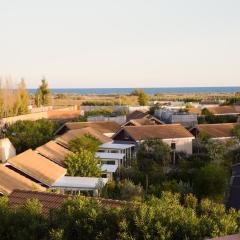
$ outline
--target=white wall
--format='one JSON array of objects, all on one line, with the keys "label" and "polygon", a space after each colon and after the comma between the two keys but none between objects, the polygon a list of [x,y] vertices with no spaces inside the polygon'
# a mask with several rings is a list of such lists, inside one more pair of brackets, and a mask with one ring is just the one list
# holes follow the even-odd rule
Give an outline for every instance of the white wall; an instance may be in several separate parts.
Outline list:
[{"label": "white wall", "polygon": [[0,162],[4,163],[10,158],[16,156],[16,151],[14,147],[8,138],[5,138],[0,140]]},{"label": "white wall", "polygon": [[167,143],[171,148],[171,143],[174,142],[176,143],[176,151],[182,151],[187,153],[188,154],[192,154],[192,140],[195,138],[179,138],[175,139],[164,139],[163,142]]}]

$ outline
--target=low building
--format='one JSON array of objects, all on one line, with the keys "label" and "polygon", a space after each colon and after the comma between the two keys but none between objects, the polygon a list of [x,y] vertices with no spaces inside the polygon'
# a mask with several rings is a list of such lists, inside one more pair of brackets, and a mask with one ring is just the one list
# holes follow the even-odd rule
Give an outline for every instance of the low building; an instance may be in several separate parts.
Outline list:
[{"label": "low building", "polygon": [[109,143],[101,144],[99,147],[99,148],[98,152],[107,153],[111,153],[124,154],[124,158],[122,159],[121,160],[121,165],[126,165],[130,164],[131,161],[134,156],[134,150],[135,146],[134,144],[130,144],[126,142],[124,143],[119,144],[117,143]]},{"label": "low building", "polygon": [[190,131],[197,139],[199,135],[199,134],[203,134],[207,136],[208,138],[213,139],[222,140],[232,138],[234,137],[232,132],[233,128],[238,124],[236,123],[222,123],[218,124],[199,124],[194,127],[195,128],[190,129]]},{"label": "low building", "polygon": [[229,106],[224,106],[210,107],[205,108],[211,113],[214,115],[239,115],[240,113],[240,106],[231,105]]},{"label": "low building", "polygon": [[113,137],[114,142],[118,142],[132,144],[137,145],[146,140],[154,139],[158,139],[162,140],[170,146],[177,151],[182,151],[192,155],[192,141],[195,137],[180,124],[167,124],[165,125],[155,125],[133,126],[135,127],[130,126],[121,128]]},{"label": "low building", "polygon": [[131,112],[131,113],[127,115],[126,120],[127,122],[134,119],[140,119],[148,115],[149,113],[149,109],[137,109]]},{"label": "low building", "polygon": [[67,155],[71,152],[68,149],[62,146],[56,142],[54,141],[49,141],[49,142],[37,148],[36,151],[37,152],[43,156],[56,163],[64,167],[64,163],[66,155]]},{"label": "low building", "polygon": [[14,170],[27,176],[31,179],[33,179],[43,185],[47,187],[51,187],[55,182],[66,174],[67,170],[64,168],[58,165],[34,151],[30,149],[8,160],[8,163]]},{"label": "low building", "polygon": [[167,124],[181,124],[186,127],[188,128],[192,127],[198,123],[197,118],[197,114],[193,113],[185,112],[180,112],[178,111],[165,108],[156,109],[154,115],[163,122]]},{"label": "low building", "polygon": [[163,122],[153,116],[152,116],[149,114],[144,117],[139,119],[132,119],[127,122],[126,123],[122,125],[122,127],[125,126],[133,126],[150,125],[159,125],[164,124]]},{"label": "low building", "polygon": [[120,125],[118,123],[114,122],[109,122],[111,121],[105,122],[106,121],[102,121],[100,122],[68,122],[66,123],[58,129],[55,133],[55,135],[61,135],[65,133],[70,130],[82,129],[83,128],[90,127],[95,130],[106,136],[111,137],[120,127]]},{"label": "low building", "polygon": [[28,178],[25,177],[25,176],[18,173],[10,169],[6,166],[2,165],[0,165],[0,195],[6,195],[10,194],[13,190],[17,189],[26,190],[34,190],[43,191],[46,189],[45,188]]},{"label": "low building", "polygon": [[110,181],[114,180],[113,179],[113,175],[117,172],[118,167],[117,165],[103,164],[102,166],[101,164],[101,169],[103,173],[102,172],[102,177],[105,178],[106,178]]},{"label": "low building", "polygon": [[79,177],[63,176],[54,183],[51,187],[52,190],[57,189],[61,189],[59,190],[63,193],[72,194],[77,195],[75,194],[79,194],[82,192],[88,192],[92,194],[94,196],[98,196],[99,192],[100,189],[105,186],[105,185],[108,181],[108,179],[106,178],[86,177]]},{"label": "low building", "polygon": [[[118,167],[122,165],[124,160],[125,154],[123,153],[117,153],[101,152],[96,152],[96,157],[100,159],[102,164],[106,164],[113,165],[119,166]],[[102,150],[100,146],[100,151],[103,150],[103,148]],[[104,151],[106,150],[107,151],[105,148]]]},{"label": "low building", "polygon": [[112,140],[111,138],[104,135],[99,131],[90,127],[85,127],[85,128],[70,130],[55,139],[55,140],[57,143],[67,148],[70,141],[76,138],[81,137],[86,135],[90,135],[95,138],[101,143],[105,143],[112,142]]}]

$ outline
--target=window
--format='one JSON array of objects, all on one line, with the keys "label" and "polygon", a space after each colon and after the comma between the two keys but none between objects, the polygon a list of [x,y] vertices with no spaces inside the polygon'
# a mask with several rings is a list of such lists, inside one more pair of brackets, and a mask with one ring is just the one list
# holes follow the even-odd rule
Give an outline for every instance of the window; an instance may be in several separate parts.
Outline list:
[{"label": "window", "polygon": [[176,142],[171,142],[171,149],[174,150],[176,149]]}]

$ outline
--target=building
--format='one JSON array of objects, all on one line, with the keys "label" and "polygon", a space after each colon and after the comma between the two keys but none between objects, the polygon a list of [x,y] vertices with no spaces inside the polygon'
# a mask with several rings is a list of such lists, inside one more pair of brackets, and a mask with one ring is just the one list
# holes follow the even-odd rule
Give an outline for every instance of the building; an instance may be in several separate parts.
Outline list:
[{"label": "building", "polygon": [[[122,165],[120,164],[123,164],[124,159],[125,155],[124,153],[118,153],[104,152],[96,152],[96,157],[100,159],[102,164],[117,165],[118,167]],[[100,151],[102,150],[104,151],[107,150],[105,151],[111,150],[109,148],[106,150],[106,148],[101,148],[100,146]]]},{"label": "building", "polygon": [[136,119],[132,119],[127,122],[126,123],[122,125],[122,127],[125,126],[133,126],[150,125],[159,125],[164,124],[163,122],[153,116],[152,116],[149,114],[147,115],[142,118]]},{"label": "building", "polygon": [[103,121],[99,122],[68,122],[66,123],[58,129],[55,133],[55,135],[61,135],[64,133],[65,133],[70,130],[82,129],[83,128],[90,127],[95,130],[106,136],[111,137],[120,127],[121,126],[117,123],[113,121],[112,122],[108,121]]},{"label": "building", "polygon": [[234,137],[232,132],[233,128],[238,124],[236,123],[222,123],[218,124],[199,124],[194,127],[195,128],[190,129],[190,131],[196,138],[200,135],[198,134],[203,134],[207,136],[208,138],[213,139],[222,140],[232,138]]},{"label": "building", "polygon": [[90,127],[84,127],[86,128],[76,129],[70,130],[55,139],[55,140],[57,143],[67,148],[70,141],[79,137],[85,136],[86,135],[90,135],[95,138],[101,143],[105,143],[112,142],[112,139],[109,137],[103,134],[99,131]]},{"label": "building", "polygon": [[27,177],[34,180],[39,183],[39,184],[47,187],[51,187],[55,182],[66,174],[67,170],[64,168],[58,165],[34,151],[30,149],[12,158],[8,159],[7,165],[17,172],[21,174],[23,174]]},{"label": "building", "polygon": [[59,165],[64,167],[64,163],[66,155],[70,153],[70,151],[66,148],[57,143],[58,142],[53,141],[49,141],[49,142],[37,148],[35,151],[43,156],[56,163]]},{"label": "building", "polygon": [[240,113],[240,106],[234,105],[230,105],[228,106],[224,106],[208,107],[206,108],[208,111],[214,115],[219,115],[217,116],[226,115],[239,115]]},{"label": "building", "polygon": [[186,127],[188,128],[192,127],[198,123],[197,118],[197,114],[193,113],[185,112],[181,112],[174,110],[173,110],[166,108],[162,108],[155,110],[155,111],[154,115],[163,122],[167,124],[181,124]]},{"label": "building", "polygon": [[0,139],[0,163],[4,163],[10,158],[15,156],[16,154],[16,150],[15,148],[8,138],[2,138],[4,139]]},{"label": "building", "polygon": [[129,126],[121,128],[113,137],[114,142],[118,142],[132,144],[137,145],[146,140],[155,139],[159,139],[166,143],[170,146],[177,151],[182,151],[192,155],[192,141],[195,137],[180,124],[167,124],[165,125],[154,125],[134,126]]},{"label": "building", "polygon": [[14,189],[29,190],[33,190],[44,191],[45,189],[44,187],[40,185],[28,178],[12,170],[6,166],[2,165],[0,165],[0,195],[7,195],[11,193]]},{"label": "building", "polygon": [[130,144],[126,142],[124,143],[119,144],[117,143],[109,143],[101,144],[99,147],[99,148],[98,152],[105,153],[109,153],[114,154],[112,153],[119,154],[124,154],[124,155],[123,159],[120,159],[120,165],[126,165],[130,164],[130,163],[134,156],[134,152],[135,144]]},{"label": "building", "polygon": [[133,119],[140,119],[148,115],[149,111],[149,109],[137,109],[131,112],[131,113],[127,115],[126,120],[127,122]]},{"label": "building", "polygon": [[76,177],[68,176],[64,176],[62,177],[52,184],[51,189],[54,190],[60,189],[61,193],[73,194],[75,195],[84,192],[84,193],[88,192],[94,196],[98,196],[99,192],[100,189],[105,186],[105,185],[108,181],[108,178],[85,177]]}]

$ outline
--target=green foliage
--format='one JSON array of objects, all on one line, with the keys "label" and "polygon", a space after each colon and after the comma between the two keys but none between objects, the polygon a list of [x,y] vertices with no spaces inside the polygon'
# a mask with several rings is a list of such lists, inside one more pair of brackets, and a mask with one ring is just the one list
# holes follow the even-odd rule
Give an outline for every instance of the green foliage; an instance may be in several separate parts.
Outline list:
[{"label": "green foliage", "polygon": [[203,108],[205,109],[202,109],[201,114],[207,116],[212,116],[213,115],[212,112],[210,112],[207,108]]},{"label": "green foliage", "polygon": [[154,115],[155,111],[159,109],[160,107],[160,105],[161,104],[158,103],[154,104],[154,105],[150,107],[149,113],[152,115]]},{"label": "green foliage", "polygon": [[157,167],[161,167],[162,169],[170,164],[171,158],[171,150],[169,146],[165,143],[163,141],[156,139],[152,139],[154,140],[148,140],[141,143],[138,149],[137,154],[137,163],[139,167],[140,170],[144,172],[150,172],[156,168]]},{"label": "green foliage", "polygon": [[18,101],[17,101],[15,106],[17,110],[17,115],[24,114],[28,113],[29,97],[28,93],[26,89],[26,85],[25,84],[24,79],[21,79],[21,81],[18,87],[17,93],[18,97]]},{"label": "green foliage", "polygon": [[154,173],[155,172],[164,172],[165,169],[169,164],[171,160],[171,151],[169,146],[160,140],[156,139],[152,139],[154,140],[148,140],[141,143],[138,149],[137,154],[137,163],[139,170],[143,172],[145,175],[146,179],[145,184],[146,191],[147,193],[149,182],[149,175]]},{"label": "green foliage", "polygon": [[9,208],[6,200],[0,200],[0,217],[1,221],[0,230],[0,240],[22,239],[27,240],[43,239],[60,240],[83,240],[87,239],[98,240],[102,239],[107,240],[117,239],[122,240],[149,240],[156,239],[169,240],[173,239],[178,240],[184,240],[188,239],[201,240],[220,236],[229,235],[240,231],[238,224],[240,213],[232,209],[227,212],[223,205],[215,203],[207,199],[199,201],[191,194],[185,196],[181,198],[180,194],[175,194],[168,192],[163,192],[161,198],[152,198],[144,202],[136,202],[126,203],[119,208],[104,205],[99,201],[87,198],[77,197],[65,201],[60,208],[52,210],[49,215],[43,215],[41,211],[41,207],[36,200],[29,200],[25,205],[14,210]]},{"label": "green foliage", "polygon": [[147,94],[143,93],[145,92],[140,92],[138,96],[138,102],[140,106],[144,106],[148,105],[148,98]]},{"label": "green foliage", "polygon": [[119,101],[84,101],[80,104],[83,106],[116,106],[120,105]]},{"label": "green foliage", "polygon": [[115,116],[119,116],[126,115],[127,113],[127,112],[123,110],[119,110],[115,111],[112,109],[108,108],[104,108],[102,109],[98,109],[87,111],[85,112],[84,116],[86,117],[97,116],[101,115],[107,117]]},{"label": "green foliage", "polygon": [[83,149],[87,150],[93,153],[94,154],[96,153],[100,144],[99,140],[98,140],[92,136],[88,134],[85,135],[81,137],[76,138],[70,141],[68,145],[70,151],[76,153],[82,150]]},{"label": "green foliage", "polygon": [[141,200],[143,196],[143,190],[141,186],[139,185],[135,185],[132,181],[126,180],[122,180],[124,181],[118,182],[112,181],[108,183],[103,187],[102,192],[102,196],[106,198],[116,199],[132,201],[135,200]]},{"label": "green foliage", "polygon": [[215,115],[217,116],[213,115],[208,115],[204,116],[198,116],[198,123],[201,124],[207,123],[211,124],[218,123],[235,123],[237,120],[238,116],[230,115],[219,115],[221,116]]},{"label": "green foliage", "polygon": [[72,176],[91,177],[100,177],[101,173],[101,170],[99,166],[100,164],[100,160],[95,158],[95,154],[89,151],[84,149],[80,149],[79,152],[73,153],[68,154],[65,159],[65,163],[68,173],[68,175]]},{"label": "green foliage", "polygon": [[38,107],[40,106],[44,106],[49,104],[50,102],[51,95],[51,91],[49,90],[48,85],[45,79],[43,78],[41,82],[41,84],[39,88],[37,90],[35,96],[35,103]]},{"label": "green foliage", "polygon": [[18,121],[7,128],[6,136],[8,137],[13,144],[16,149],[17,153],[20,153],[30,148],[33,149],[40,146],[53,139],[54,137],[54,133],[60,125],[58,123],[47,120],[41,119],[42,120],[31,121],[25,120],[27,121]]},{"label": "green foliage", "polygon": [[226,143],[223,141],[211,140],[206,144],[205,148],[206,147],[208,155],[211,161],[216,163],[220,163],[224,162],[224,155],[226,152]]},{"label": "green foliage", "polygon": [[240,124],[238,124],[233,128],[232,132],[234,136],[240,140]]},{"label": "green foliage", "polygon": [[196,193],[200,198],[207,197],[219,201],[223,200],[225,194],[227,189],[229,176],[227,171],[224,167],[214,164],[209,164],[199,169],[201,170],[197,172],[194,183],[194,188]]},{"label": "green foliage", "polygon": [[198,135],[198,139],[203,142],[205,142],[209,140],[210,138],[209,134],[207,132],[201,131]]}]

